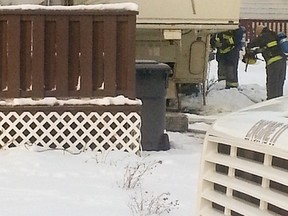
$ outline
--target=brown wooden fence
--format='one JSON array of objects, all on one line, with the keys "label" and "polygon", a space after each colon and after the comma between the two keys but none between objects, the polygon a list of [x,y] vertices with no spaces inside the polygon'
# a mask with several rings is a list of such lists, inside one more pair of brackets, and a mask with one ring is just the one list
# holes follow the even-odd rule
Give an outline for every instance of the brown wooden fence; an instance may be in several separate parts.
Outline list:
[{"label": "brown wooden fence", "polygon": [[246,39],[248,42],[252,40],[252,39],[256,37],[255,33],[256,27],[259,24],[267,26],[272,30],[276,32],[283,32],[287,34],[288,32],[288,20],[268,20],[250,19],[241,19],[240,22],[240,24],[246,28]]},{"label": "brown wooden fence", "polygon": [[56,10],[44,9],[0,9],[0,98],[11,98],[24,97],[41,98],[50,96],[62,98],[77,97],[97,97],[122,95],[135,99],[135,45],[136,11],[122,10],[98,10],[60,9]]}]

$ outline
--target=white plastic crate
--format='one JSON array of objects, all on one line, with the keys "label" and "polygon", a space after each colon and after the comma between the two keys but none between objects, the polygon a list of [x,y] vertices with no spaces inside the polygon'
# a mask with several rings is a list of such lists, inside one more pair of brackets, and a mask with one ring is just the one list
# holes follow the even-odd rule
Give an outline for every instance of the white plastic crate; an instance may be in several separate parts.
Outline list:
[{"label": "white plastic crate", "polygon": [[288,97],[282,97],[273,100],[267,101],[228,115],[216,121],[208,131],[204,141],[199,183],[197,216],[216,216],[220,215],[239,216],[273,216],[277,215],[288,216],[288,111]]}]

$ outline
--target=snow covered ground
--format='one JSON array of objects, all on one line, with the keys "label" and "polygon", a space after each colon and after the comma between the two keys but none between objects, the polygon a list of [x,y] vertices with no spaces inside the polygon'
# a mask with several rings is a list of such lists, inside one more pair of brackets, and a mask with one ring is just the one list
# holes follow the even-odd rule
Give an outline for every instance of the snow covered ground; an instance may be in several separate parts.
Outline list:
[{"label": "snow covered ground", "polygon": [[[75,155],[61,151],[49,151],[39,152],[34,148],[17,148],[0,151],[0,201],[1,205],[0,212],[1,216],[91,216],[155,216],[159,215],[166,216],[193,216],[196,204],[198,169],[199,169],[203,136],[191,133],[184,133],[168,132],[172,148],[168,151],[152,152],[143,152],[141,157],[127,153],[109,152],[102,154],[90,152]],[[201,98],[189,97],[183,99],[183,104],[191,108],[196,107],[201,110],[201,115],[188,114],[189,119],[203,119],[199,122],[191,121],[189,128],[199,128],[203,130],[207,129],[210,123],[225,114],[248,106],[266,99],[265,86],[265,74],[264,63],[260,61],[255,65],[249,66],[248,72],[244,72],[245,65],[240,61],[239,68],[240,90],[233,89],[225,90],[222,83],[216,83],[211,87],[207,96],[207,105],[203,107]],[[217,63],[213,60],[210,64],[209,73],[210,80],[215,80]],[[286,83],[285,88],[285,95],[288,90]]]}]

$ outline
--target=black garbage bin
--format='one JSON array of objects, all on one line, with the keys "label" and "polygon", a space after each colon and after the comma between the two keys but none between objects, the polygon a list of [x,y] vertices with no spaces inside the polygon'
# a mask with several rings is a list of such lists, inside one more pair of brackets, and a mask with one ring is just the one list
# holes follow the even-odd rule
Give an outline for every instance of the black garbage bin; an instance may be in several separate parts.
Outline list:
[{"label": "black garbage bin", "polygon": [[169,136],[163,131],[165,131],[166,94],[166,89],[168,85],[168,76],[171,70],[169,66],[165,64],[150,60],[136,60],[136,97],[141,99],[142,103],[141,114],[142,121],[141,132],[142,137],[141,142],[143,150],[147,151],[151,151],[170,150]]}]

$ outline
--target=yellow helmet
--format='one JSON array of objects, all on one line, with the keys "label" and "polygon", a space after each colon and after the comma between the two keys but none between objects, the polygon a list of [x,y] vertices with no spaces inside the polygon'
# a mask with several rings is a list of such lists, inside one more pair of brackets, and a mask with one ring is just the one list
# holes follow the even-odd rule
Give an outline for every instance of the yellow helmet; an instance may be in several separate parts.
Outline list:
[{"label": "yellow helmet", "polygon": [[244,56],[243,57],[242,62],[244,62],[246,64],[254,64],[258,61],[257,60],[256,54],[250,52],[246,52]]}]

